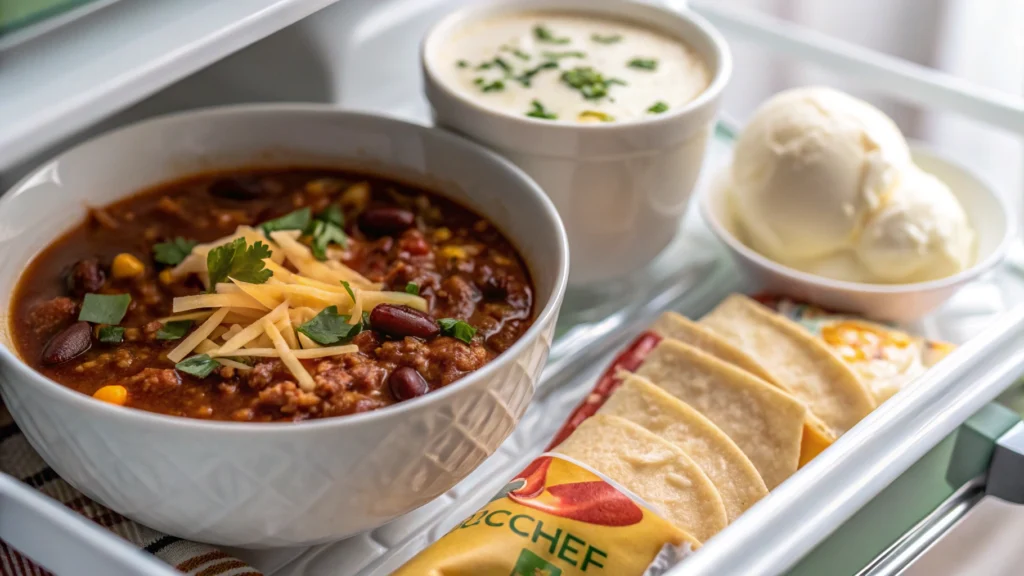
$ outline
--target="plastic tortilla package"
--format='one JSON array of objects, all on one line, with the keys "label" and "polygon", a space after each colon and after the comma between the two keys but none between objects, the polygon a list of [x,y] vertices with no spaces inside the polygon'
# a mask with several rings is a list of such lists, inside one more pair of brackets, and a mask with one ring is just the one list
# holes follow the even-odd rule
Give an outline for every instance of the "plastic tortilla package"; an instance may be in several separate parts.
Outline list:
[{"label": "plastic tortilla package", "polygon": [[695,541],[682,530],[652,511],[652,507],[616,483],[564,455],[547,454],[539,457],[517,475],[484,507],[458,525],[396,572],[397,576],[571,576],[604,574],[658,576],[675,564],[696,546]]}]

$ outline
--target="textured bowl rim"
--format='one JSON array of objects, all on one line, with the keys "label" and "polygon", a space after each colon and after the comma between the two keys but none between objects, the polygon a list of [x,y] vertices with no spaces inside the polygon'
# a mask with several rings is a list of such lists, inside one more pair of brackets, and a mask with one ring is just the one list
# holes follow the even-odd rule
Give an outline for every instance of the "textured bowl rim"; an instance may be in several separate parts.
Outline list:
[{"label": "textured bowl rim", "polygon": [[[774,261],[749,247],[737,238],[719,221],[710,205],[712,194],[724,194],[727,187],[720,183],[721,174],[715,174],[706,189],[701,192],[699,201],[701,216],[717,238],[745,260],[788,279],[823,289],[840,290],[876,295],[899,295],[928,292],[949,288],[969,281],[994,267],[1003,260],[1011,242],[1016,235],[1017,221],[1008,209],[1006,200],[997,193],[991,183],[971,169],[928,146],[913,141],[910,147],[912,153],[920,153],[967,175],[980,184],[980,188],[989,200],[1000,206],[1003,217],[1004,234],[999,243],[991,253],[968,268],[953,275],[929,281],[903,284],[874,284],[837,280],[798,270]],[[977,223],[971,222],[972,226],[977,230]],[[729,170],[727,165],[722,171]]]},{"label": "textured bowl rim", "polygon": [[130,124],[94,137],[42,163],[15,184],[0,199],[0,219],[17,191],[35,178],[41,169],[71,153],[93,145],[98,141],[124,132],[185,119],[209,117],[292,114],[326,115],[357,119],[415,130],[448,146],[462,149],[494,162],[511,178],[518,181],[540,204],[542,212],[536,216],[554,226],[558,244],[551,247],[551,257],[556,259],[556,272],[552,289],[547,295],[545,307],[535,315],[533,324],[512,346],[482,368],[447,386],[410,401],[402,402],[363,413],[293,422],[239,422],[206,420],[168,415],[108,404],[66,387],[32,369],[8,345],[0,344],[0,358],[12,367],[7,380],[14,386],[21,385],[20,379],[26,379],[28,385],[38,386],[42,393],[80,409],[94,412],[89,416],[116,419],[132,424],[233,434],[297,434],[316,430],[351,427],[376,420],[395,417],[414,411],[425,410],[481,380],[491,377],[502,368],[516,361],[542,334],[545,326],[555,322],[567,284],[569,268],[569,250],[566,232],[553,203],[539,186],[522,170],[495,152],[451,132],[383,115],[341,110],[331,104],[246,104],[210,107],[158,116]]},{"label": "textured bowl rim", "polygon": [[[634,128],[668,123],[715,105],[732,76],[733,64],[730,48],[724,37],[711,23],[692,10],[675,10],[655,4],[604,0],[499,0],[491,2],[471,4],[453,11],[431,26],[421,43],[420,64],[428,81],[449,99],[480,113],[510,122],[536,126],[548,130],[562,132],[584,131],[589,132],[615,132]],[[693,99],[682,106],[662,114],[620,122],[600,123],[576,123],[544,121],[522,115],[518,116],[486,107],[449,86],[441,80],[428,53],[440,36],[446,36],[455,27],[467,22],[479,20],[492,15],[532,11],[548,12],[570,11],[614,18],[613,13],[628,21],[628,11],[645,11],[661,15],[668,19],[692,25],[713,47],[718,64],[707,87]],[[677,35],[672,35],[678,40],[686,41]]]}]

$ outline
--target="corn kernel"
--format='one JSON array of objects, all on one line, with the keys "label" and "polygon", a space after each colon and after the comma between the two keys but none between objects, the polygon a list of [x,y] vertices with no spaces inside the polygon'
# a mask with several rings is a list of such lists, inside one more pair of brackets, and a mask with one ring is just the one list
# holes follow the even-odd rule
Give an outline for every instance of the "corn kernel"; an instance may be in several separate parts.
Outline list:
[{"label": "corn kernel", "polygon": [[173,283],[174,279],[174,275],[170,269],[166,269],[160,272],[159,277],[160,282],[165,285],[169,285]]},{"label": "corn kernel", "polygon": [[127,400],[128,392],[125,387],[118,385],[109,385],[99,388],[93,395],[93,397],[99,400],[121,406],[125,405]]},{"label": "corn kernel", "polygon": [[339,189],[341,183],[337,180],[329,178],[323,178],[308,182],[305,186],[305,190],[310,194],[315,195],[323,195],[331,193]]},{"label": "corn kernel", "polygon": [[112,266],[112,273],[114,277],[124,279],[137,277],[144,273],[145,267],[143,263],[136,257],[127,253],[121,253],[114,258]]},{"label": "corn kernel", "polygon": [[451,230],[446,227],[442,227],[435,230],[433,234],[435,241],[440,242],[444,242],[450,239],[452,236]]},{"label": "corn kernel", "polygon": [[445,246],[441,248],[440,253],[444,258],[453,259],[467,259],[467,253],[464,248],[456,246]]},{"label": "corn kernel", "polygon": [[344,191],[340,198],[340,202],[343,207],[351,207],[358,211],[364,210],[370,199],[370,185],[366,182],[361,182],[351,186]]}]

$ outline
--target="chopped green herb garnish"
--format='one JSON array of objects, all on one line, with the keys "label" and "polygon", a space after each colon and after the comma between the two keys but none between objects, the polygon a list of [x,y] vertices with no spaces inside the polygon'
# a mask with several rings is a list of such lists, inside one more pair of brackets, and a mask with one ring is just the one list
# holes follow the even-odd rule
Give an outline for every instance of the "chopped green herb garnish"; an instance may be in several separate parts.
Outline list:
[{"label": "chopped green herb garnish", "polygon": [[474,84],[479,85],[481,85],[485,83],[485,79],[481,77],[478,77],[474,79]]},{"label": "chopped green herb garnish", "polygon": [[271,232],[285,230],[305,230],[309,225],[312,218],[310,207],[306,207],[294,211],[281,217],[264,222],[260,227],[268,237]]},{"label": "chopped green herb garnish", "polygon": [[175,365],[175,369],[200,378],[204,378],[210,375],[216,369],[221,366],[220,363],[213,359],[208,354],[198,354],[185,359]]},{"label": "chopped green herb garnish", "polygon": [[570,38],[566,37],[555,37],[551,31],[546,26],[539,24],[534,26],[533,30],[534,36],[538,41],[554,44],[567,44],[570,42]]},{"label": "chopped green herb garnish", "polygon": [[513,54],[516,57],[522,60],[526,61],[530,59],[530,55],[523,51],[518,48],[513,47],[508,45],[504,45],[499,48],[503,51]]},{"label": "chopped green herb garnish", "polygon": [[153,246],[153,255],[156,262],[172,266],[179,264],[191,253],[191,251],[198,242],[180,237],[177,237],[170,241],[163,243],[159,243]]},{"label": "chopped green herb garnish", "polygon": [[497,80],[490,83],[481,86],[482,92],[503,91],[505,87],[503,80]]},{"label": "chopped green herb garnish", "polygon": [[493,60],[494,64],[503,70],[507,74],[511,73],[511,66],[503,59],[499,57],[495,57]]},{"label": "chopped green herb garnish", "polygon": [[531,110],[526,112],[526,116],[540,119],[551,120],[557,119],[557,115],[547,110],[542,103],[535,99],[531,103]]},{"label": "chopped green herb garnish", "polygon": [[315,342],[322,345],[334,345],[350,339],[362,331],[362,323],[350,324],[351,315],[338,315],[337,306],[330,306],[322,311],[313,318],[298,327],[297,330]]},{"label": "chopped green herb garnish", "polygon": [[652,71],[656,70],[658,61],[656,59],[634,58],[628,62],[627,67]]},{"label": "chopped green herb garnish", "polygon": [[625,85],[624,81],[614,78],[606,78],[591,67],[577,67],[562,73],[561,78],[562,82],[579,91],[585,99],[594,100],[608,96],[609,87],[614,84]]},{"label": "chopped green herb garnish", "polygon": [[488,70],[492,67],[493,63],[489,61],[487,62],[482,63],[476,67],[476,70]]},{"label": "chopped green herb garnish", "polygon": [[177,340],[183,338],[187,332],[191,329],[193,322],[190,320],[183,320],[181,321],[173,321],[163,324],[156,334],[157,340]]},{"label": "chopped green herb garnish", "polygon": [[131,301],[131,296],[127,294],[118,294],[110,295],[89,293],[85,295],[79,315],[78,320],[99,324],[116,325],[122,320]]},{"label": "chopped green herb garnish", "polygon": [[123,341],[125,330],[123,327],[117,326],[101,326],[99,332],[98,337],[100,342],[105,343],[119,343]]},{"label": "chopped green herb garnish", "polygon": [[405,288],[405,292],[409,294],[415,295],[419,296],[420,290],[418,284],[412,282],[408,282]]},{"label": "chopped green herb garnish", "polygon": [[327,248],[329,244],[334,243],[345,247],[347,244],[347,237],[341,227],[331,222],[323,220],[316,220],[313,225],[311,232],[312,241],[310,246],[313,254],[316,259],[323,261],[327,259]]},{"label": "chopped green herb garnish", "polygon": [[621,34],[600,35],[600,34],[595,33],[591,35],[591,39],[596,42],[603,44],[613,44],[621,41],[623,38]]},{"label": "chopped green herb garnish", "polygon": [[363,331],[367,331],[371,329],[370,316],[369,312],[364,311],[362,314],[362,327]]},{"label": "chopped green herb garnish", "polygon": [[662,101],[658,101],[646,110],[647,112],[653,114],[659,114],[664,112],[668,110],[669,108],[668,104]]},{"label": "chopped green herb garnish", "polygon": [[557,62],[551,61],[546,61],[532,68],[526,70],[520,75],[514,78],[525,87],[530,87],[534,76],[545,69],[554,69],[558,68]]},{"label": "chopped green herb garnish", "polygon": [[604,122],[612,122],[615,120],[613,116],[603,112],[591,110],[585,110],[578,115],[578,119],[581,120],[595,119]]},{"label": "chopped green herb garnish", "polygon": [[207,265],[210,289],[215,289],[216,285],[225,281],[229,278],[233,278],[239,281],[257,284],[265,283],[273,274],[270,270],[265,269],[264,259],[269,258],[272,253],[268,246],[261,241],[257,241],[251,246],[247,246],[245,238],[238,238],[233,241],[210,250],[207,259]]},{"label": "chopped green herb garnish", "polygon": [[354,303],[356,299],[353,291],[349,282],[347,281],[340,281],[343,287]]},{"label": "chopped green herb garnish", "polygon": [[317,218],[326,222],[328,222],[340,227],[343,227],[345,223],[343,213],[339,205],[332,203],[326,207],[323,211],[318,214]]},{"label": "chopped green herb garnish", "polygon": [[473,327],[464,321],[450,318],[438,319],[438,324],[441,329],[441,333],[446,336],[450,336],[468,344],[471,342],[477,330]]},{"label": "chopped green herb garnish", "polygon": [[546,51],[541,54],[546,58],[553,60],[557,60],[565,58],[586,58],[586,53],[579,51],[564,51],[560,52]]},{"label": "chopped green herb garnish", "polygon": [[466,68],[469,66],[469,62],[465,60],[458,60],[455,65],[459,68]]}]

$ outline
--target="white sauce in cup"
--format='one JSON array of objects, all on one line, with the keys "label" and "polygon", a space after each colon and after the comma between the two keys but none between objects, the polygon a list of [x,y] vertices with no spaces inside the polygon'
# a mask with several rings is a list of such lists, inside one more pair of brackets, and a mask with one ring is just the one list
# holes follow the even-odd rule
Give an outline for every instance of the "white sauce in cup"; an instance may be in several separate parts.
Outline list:
[{"label": "white sauce in cup", "polygon": [[433,65],[441,82],[486,108],[507,114],[559,122],[617,122],[641,119],[673,110],[691,101],[708,87],[711,75],[707,66],[696,53],[681,41],[655,30],[631,23],[583,14],[538,12],[508,15],[469,23],[444,42]]}]

